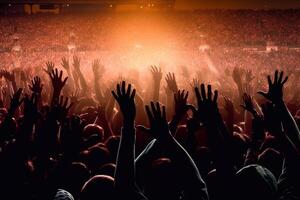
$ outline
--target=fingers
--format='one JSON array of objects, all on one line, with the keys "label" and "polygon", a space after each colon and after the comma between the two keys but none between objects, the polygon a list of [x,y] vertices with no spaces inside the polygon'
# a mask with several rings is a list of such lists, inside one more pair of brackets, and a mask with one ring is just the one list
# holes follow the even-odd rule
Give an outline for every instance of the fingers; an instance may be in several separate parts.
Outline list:
[{"label": "fingers", "polygon": [[162,106],[162,116],[163,120],[166,120],[166,107],[164,106]]},{"label": "fingers", "polygon": [[[145,106],[146,112],[149,119],[150,123],[154,121],[156,118],[156,120],[159,119],[161,120],[162,119],[166,120],[166,110],[165,106],[160,106],[160,103],[158,102],[150,102],[150,106],[148,105]],[[151,106],[151,110],[150,108]]]},{"label": "fingers", "polygon": [[282,85],[286,83],[288,79],[288,77],[287,75],[283,81],[282,80]]},{"label": "fingers", "polygon": [[54,72],[55,77],[58,77],[58,70],[59,69],[55,68],[55,74]]},{"label": "fingers", "polygon": [[130,84],[128,84],[127,90],[126,87],[126,82],[124,81],[122,81],[122,85],[118,84],[117,85],[116,91],[111,91],[112,94],[115,100],[116,100],[120,103],[122,101],[126,99],[132,101],[134,100],[136,94],[136,90],[134,89],[132,89],[132,85]]},{"label": "fingers", "polygon": [[208,85],[207,88],[208,92],[207,90],[207,96],[208,100],[211,100],[212,98],[212,92],[211,85]]},{"label": "fingers", "polygon": [[123,96],[124,94],[125,96],[125,88],[126,86],[125,81],[122,81],[122,87],[121,85],[122,90],[121,92]]},{"label": "fingers", "polygon": [[147,104],[145,107],[145,109],[147,114],[150,124],[153,122],[154,118],[150,110],[150,108]]},{"label": "fingers", "polygon": [[278,83],[278,70],[275,71],[274,82],[273,81],[274,84]]},{"label": "fingers", "polygon": [[188,91],[187,91],[184,97],[184,99],[186,102],[189,94],[189,92]]},{"label": "fingers", "polygon": [[268,75],[267,77],[269,88],[272,84],[272,83],[270,75]]},{"label": "fingers", "polygon": [[[127,88],[126,96],[130,96],[131,88],[131,84],[129,84]],[[124,93],[125,95],[125,92]]]},{"label": "fingers", "polygon": [[197,87],[195,87],[194,91],[195,89],[195,93],[198,103],[202,100],[199,90],[199,88]]},{"label": "fingers", "polygon": [[67,77],[63,80],[62,85],[62,86],[65,85],[68,79],[68,77]]},{"label": "fingers", "polygon": [[120,96],[118,97],[122,96],[121,91],[120,84],[117,84],[117,91],[116,89],[117,93],[117,96]]},{"label": "fingers", "polygon": [[118,95],[114,92],[116,91],[111,91],[112,94],[116,101],[117,100],[118,102]]},{"label": "fingers", "polygon": [[150,102],[151,109],[154,117],[156,117],[156,109],[154,103],[155,102]]},{"label": "fingers", "polygon": [[206,100],[206,96],[205,85],[203,84],[202,83],[200,87],[201,89],[201,95],[203,100]]},{"label": "fingers", "polygon": [[218,91],[216,90],[215,89],[214,94],[213,102],[217,103],[218,95]]},{"label": "fingers", "polygon": [[156,113],[157,117],[161,117],[161,111],[159,102],[157,102],[156,105]]},{"label": "fingers", "polygon": [[134,89],[133,89],[130,99],[133,100],[134,99],[136,94],[136,90]]},{"label": "fingers", "polygon": [[63,71],[61,70],[59,75],[59,79],[62,79]]},{"label": "fingers", "polygon": [[283,71],[281,71],[279,76],[278,83],[281,83],[282,81],[283,75]]}]

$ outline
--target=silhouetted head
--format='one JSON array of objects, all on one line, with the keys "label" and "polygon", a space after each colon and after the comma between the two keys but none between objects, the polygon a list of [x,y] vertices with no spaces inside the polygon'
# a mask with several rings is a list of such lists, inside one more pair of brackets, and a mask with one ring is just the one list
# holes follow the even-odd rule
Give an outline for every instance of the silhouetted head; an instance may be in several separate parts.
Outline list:
[{"label": "silhouetted head", "polygon": [[116,161],[117,156],[118,152],[119,145],[120,141],[120,136],[112,136],[108,138],[105,143],[107,147],[111,154],[113,160]]},{"label": "silhouetted head", "polygon": [[146,184],[145,185],[145,192],[149,199],[177,199],[180,194],[180,187],[178,173],[176,173],[175,167],[174,165],[169,158],[160,158],[158,159],[153,161],[151,167],[150,171],[148,175],[148,180]]},{"label": "silhouetted head", "polygon": [[55,195],[54,199],[52,200],[74,200],[73,196],[67,191],[62,189],[58,189],[56,194]]},{"label": "silhouetted head", "polygon": [[110,176],[102,175],[96,175],[87,181],[84,185],[81,191],[80,198],[80,200],[113,200],[117,199],[115,197],[114,180],[115,179]]},{"label": "silhouetted head", "polygon": [[83,132],[84,137],[88,138],[89,137],[93,135],[98,135],[100,139],[100,141],[101,143],[104,139],[104,131],[102,127],[96,124],[89,124],[85,126]]},{"label": "silhouetted head", "polygon": [[96,169],[95,168],[94,174],[97,175],[106,175],[114,177],[115,169],[116,169],[116,165],[112,163],[109,163],[105,164]]},{"label": "silhouetted head", "polygon": [[268,148],[260,154],[258,159],[258,163],[262,166],[266,167],[268,169],[274,174],[276,178],[279,178],[280,174],[281,174],[283,161],[281,154],[277,151],[276,150],[271,148]]},{"label": "silhouetted head", "polygon": [[79,194],[81,189],[86,181],[90,178],[90,173],[88,169],[85,164],[78,162],[73,162],[72,164],[65,168],[61,174],[62,178],[62,184],[63,188],[68,190],[68,191],[72,193],[75,198],[78,197]]},{"label": "silhouetted head", "polygon": [[245,167],[244,167],[236,173],[236,186],[238,187],[236,191],[238,196],[237,199],[251,200],[256,199],[273,200],[277,198],[277,181],[274,175],[266,168],[259,165],[249,165]]},{"label": "silhouetted head", "polygon": [[106,147],[101,146],[95,146],[90,148],[87,157],[88,160],[87,160],[89,168],[92,170],[92,175],[94,171],[95,170],[103,165],[111,162],[111,160],[110,153]]}]

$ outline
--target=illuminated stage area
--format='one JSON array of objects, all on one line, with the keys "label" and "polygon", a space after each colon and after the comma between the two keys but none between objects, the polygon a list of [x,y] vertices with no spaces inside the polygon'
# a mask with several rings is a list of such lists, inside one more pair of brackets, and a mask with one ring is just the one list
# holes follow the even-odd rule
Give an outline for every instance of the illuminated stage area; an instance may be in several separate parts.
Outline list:
[{"label": "illuminated stage area", "polygon": [[[300,44],[296,32],[298,28],[296,19],[300,15],[298,11],[291,12],[283,11],[277,14],[265,11],[245,11],[241,12],[231,11],[200,11],[196,12],[160,11],[143,12],[139,11],[125,12],[81,13],[74,14],[52,15],[53,14],[25,16],[15,16],[3,17],[1,21],[3,34],[8,37],[1,37],[1,65],[11,68],[21,66],[25,68],[36,68],[51,59],[59,68],[63,56],[71,59],[74,53],[82,58],[83,70],[88,75],[91,71],[91,64],[93,60],[98,59],[106,66],[108,77],[130,74],[134,70],[142,76],[146,75],[150,65],[157,65],[162,67],[164,71],[168,71],[181,73],[183,65],[191,71],[191,76],[198,76],[200,69],[207,69],[211,75],[204,77],[217,79],[219,72],[227,69],[231,71],[235,66],[263,68],[267,66],[282,66],[293,67],[299,59],[297,55],[297,48]],[[283,26],[286,18],[293,19],[296,23],[279,30],[276,26],[272,26],[273,21],[279,21]],[[289,56],[294,59],[281,59],[286,56],[287,47],[290,47]],[[290,29],[291,34],[287,37],[282,37],[286,29]],[[266,64],[264,60],[275,54],[277,55]],[[272,48],[276,50],[272,54],[268,53]],[[268,15],[269,21],[265,20]],[[18,51],[12,50],[17,47]],[[243,23],[247,25],[238,26]]]}]

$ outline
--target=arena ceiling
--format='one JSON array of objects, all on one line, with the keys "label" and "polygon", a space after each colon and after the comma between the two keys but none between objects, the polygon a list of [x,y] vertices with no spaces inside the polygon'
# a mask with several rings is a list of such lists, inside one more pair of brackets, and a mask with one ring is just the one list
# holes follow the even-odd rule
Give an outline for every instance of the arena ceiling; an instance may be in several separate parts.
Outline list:
[{"label": "arena ceiling", "polygon": [[150,1],[156,3],[169,2],[171,1],[172,3],[176,2],[175,5],[176,8],[189,9],[232,9],[283,9],[296,8],[300,8],[300,0],[0,0],[0,4],[3,3],[16,3],[20,4],[29,3],[43,3],[47,4],[51,3],[64,4],[106,4],[110,3],[117,4],[137,4]]}]

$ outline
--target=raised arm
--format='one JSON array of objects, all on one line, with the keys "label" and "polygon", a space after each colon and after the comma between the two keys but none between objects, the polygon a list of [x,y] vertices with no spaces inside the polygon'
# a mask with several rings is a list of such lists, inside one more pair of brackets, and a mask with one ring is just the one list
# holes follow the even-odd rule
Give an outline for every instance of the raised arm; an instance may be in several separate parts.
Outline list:
[{"label": "raised arm", "polygon": [[232,77],[234,81],[237,86],[238,89],[239,99],[241,99],[243,94],[243,89],[242,78],[242,74],[240,68],[236,67],[235,67],[232,73]]},{"label": "raised arm", "polygon": [[17,91],[18,89],[16,81],[14,72],[10,72],[6,70],[1,70],[0,73],[10,84],[11,82],[12,90],[13,88],[13,93]]},{"label": "raised arm", "polygon": [[17,110],[21,104],[22,104],[23,100],[21,97],[22,93],[22,89],[20,87],[13,95],[11,99],[10,106],[8,110],[8,112],[4,120],[1,124],[1,125],[0,129],[2,134],[1,135],[1,142],[8,138],[9,138],[9,134],[11,133],[9,129],[16,111],[18,111]]},{"label": "raised arm", "polygon": [[69,59],[68,59],[64,57],[63,57],[61,62],[61,66],[64,68],[67,73],[67,75],[69,78],[69,80],[67,84],[67,88],[71,91],[76,89],[74,82],[73,76],[72,75],[70,66]]},{"label": "raised arm", "polygon": [[112,94],[118,103],[123,117],[123,124],[120,143],[118,152],[116,168],[115,175],[115,185],[117,190],[123,192],[135,191],[135,165],[134,161],[135,157],[135,127],[136,108],[134,99],[136,91],[132,88],[130,83],[127,87],[125,81],[123,81],[122,84],[117,84],[116,91],[112,91]]},{"label": "raised arm", "polygon": [[244,166],[246,166],[250,164],[255,164],[257,163],[260,147],[265,138],[264,125],[263,117],[259,115],[257,111],[255,110],[252,97],[245,93],[244,92],[243,98],[244,104],[240,106],[245,109],[245,111],[250,113],[251,114],[253,118],[252,123],[252,128],[249,135],[250,137],[250,143],[247,152],[246,157],[244,162]]},{"label": "raised arm", "polygon": [[278,109],[280,114],[279,115],[281,119],[283,127],[287,135],[292,141],[296,146],[299,150],[300,148],[300,134],[299,129],[293,117],[289,111],[283,99],[283,88],[285,83],[287,82],[288,78],[283,76],[284,75],[282,71],[280,73],[276,70],[275,72],[273,81],[272,81],[270,76],[267,77],[268,81],[269,89],[267,92],[259,91],[258,93],[264,97],[268,100],[271,101],[274,106]]},{"label": "raised arm", "polygon": [[167,100],[167,107],[166,107],[168,112],[167,113],[167,119],[170,120],[173,114],[174,108],[174,102],[173,95],[177,93],[178,92],[178,88],[175,76],[175,74],[170,72],[166,75],[165,79],[167,84],[166,90]]},{"label": "raised arm", "polygon": [[31,80],[31,84],[29,85],[28,86],[30,90],[31,90],[34,95],[35,93],[38,103],[38,107],[41,108],[43,102],[42,101],[42,95],[43,85],[41,81],[40,77],[36,76]]},{"label": "raised arm", "polygon": [[88,89],[87,83],[81,71],[80,66],[80,58],[76,56],[74,56],[73,59],[73,64],[74,70],[75,70],[77,75],[78,75],[82,91],[82,94],[87,94],[85,93],[89,90]]},{"label": "raised arm", "polygon": [[106,105],[106,102],[109,100],[105,99],[105,98],[103,94],[102,88],[100,87],[100,83],[99,83],[103,75],[104,71],[105,70],[103,65],[100,63],[100,59],[99,61],[98,59],[93,61],[92,66],[94,77],[94,88],[96,96],[96,97],[98,101],[101,105]]},{"label": "raised arm", "polygon": [[185,90],[180,91],[180,89],[178,92],[174,94],[174,101],[175,107],[174,105],[175,110],[174,114],[170,123],[169,124],[170,130],[172,135],[175,135],[177,128],[180,122],[186,114],[187,110],[188,110],[187,105],[188,92],[185,92]]},{"label": "raised arm", "polygon": [[68,79],[68,77],[65,77],[63,80],[63,72],[61,69],[60,73],[57,68],[56,68],[51,71],[49,73],[49,71],[47,72],[51,80],[52,85],[53,89],[52,96],[51,105],[57,104],[63,87],[64,87]]},{"label": "raised arm", "polygon": [[150,125],[150,132],[157,140],[166,150],[166,154],[172,161],[176,163],[177,167],[178,173],[183,180],[184,190],[184,194],[187,199],[208,199],[208,196],[206,186],[194,162],[190,156],[187,152],[176,140],[170,133],[169,128],[167,121],[166,116],[165,106],[160,106],[158,102],[156,103],[151,102],[150,106],[146,105],[146,110]]},{"label": "raised arm", "polygon": [[154,83],[153,92],[153,101],[159,101],[159,97],[160,85],[162,78],[162,73],[161,68],[157,68],[156,66],[151,66],[151,69],[150,69]]}]

